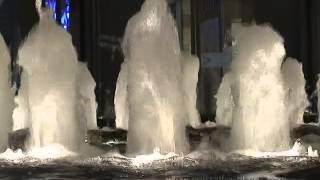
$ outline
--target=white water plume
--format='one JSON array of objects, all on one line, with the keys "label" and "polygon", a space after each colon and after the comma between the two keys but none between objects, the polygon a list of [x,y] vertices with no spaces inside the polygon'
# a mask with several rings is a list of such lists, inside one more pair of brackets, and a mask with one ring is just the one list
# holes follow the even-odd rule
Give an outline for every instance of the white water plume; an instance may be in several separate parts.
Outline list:
[{"label": "white water plume", "polygon": [[231,126],[231,146],[237,149],[251,149],[261,151],[277,151],[289,148],[290,141],[289,134],[290,130],[299,124],[303,124],[303,117],[305,109],[309,105],[305,89],[305,81],[301,63],[295,59],[289,58],[283,63],[285,52],[282,37],[270,27],[265,25],[262,26],[253,25],[249,26],[240,26],[233,32],[237,42],[235,47],[231,69],[224,77],[216,96],[217,100],[217,115],[216,120],[218,125]]},{"label": "white water plume", "polygon": [[286,106],[289,118],[291,128],[292,127],[294,127],[300,124],[303,124],[303,118],[305,110],[309,104],[306,93],[305,88],[306,81],[305,80],[302,67],[302,64],[297,61],[297,60],[292,58],[288,58],[283,64],[282,67],[282,71],[284,79],[284,82],[287,93]]},{"label": "white water plume", "polygon": [[185,128],[187,124],[194,126],[199,126],[199,117],[196,107],[196,87],[198,79],[199,63],[198,59],[190,56],[183,56],[180,51],[178,35],[176,25],[166,1],[160,0],[147,0],[143,5],[140,11],[128,21],[123,44],[123,49],[125,57],[125,61],[122,66],[118,79],[115,101],[116,115],[116,123],[118,128],[128,129],[128,141],[127,152],[130,154],[145,154],[152,153],[155,148],[159,147],[161,153],[176,152],[184,152],[188,150],[188,146]]},{"label": "white water plume", "polygon": [[90,73],[87,69],[86,65],[78,62],[76,52],[72,44],[71,36],[62,27],[58,26],[53,18],[52,10],[46,9],[40,11],[40,20],[39,24],[35,26],[19,51],[19,63],[23,69],[21,87],[19,94],[16,98],[18,105],[14,112],[14,130],[25,128],[29,128],[31,134],[28,145],[28,150],[33,149],[40,149],[49,147],[55,144],[63,146],[69,150],[78,151],[84,143],[87,129],[96,129],[96,106],[94,92],[95,83]]}]

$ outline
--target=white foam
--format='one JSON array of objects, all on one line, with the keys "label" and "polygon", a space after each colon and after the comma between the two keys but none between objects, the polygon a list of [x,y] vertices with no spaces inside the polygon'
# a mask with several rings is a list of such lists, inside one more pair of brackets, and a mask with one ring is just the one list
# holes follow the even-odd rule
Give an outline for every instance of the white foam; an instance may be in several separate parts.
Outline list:
[{"label": "white foam", "polygon": [[257,157],[259,158],[264,157],[287,157],[300,156],[317,157],[319,156],[317,150],[313,150],[311,146],[307,146],[309,147],[307,148],[304,146],[298,141],[296,141],[291,149],[286,151],[274,152],[264,152],[257,150],[250,149],[234,151],[234,153],[240,154],[248,156]]},{"label": "white foam", "polygon": [[2,159],[11,160],[18,160],[24,158],[25,158],[25,154],[20,149],[16,151],[12,151],[14,150],[8,148],[5,152],[0,154],[0,158]]},{"label": "white foam", "polygon": [[77,154],[68,150],[64,147],[62,145],[56,144],[51,144],[49,145],[44,147],[38,148],[32,148],[26,152],[22,152],[21,150],[14,151],[10,149],[7,149],[4,153],[0,154],[0,158],[2,159],[11,160],[17,162],[18,162],[24,159],[36,159],[40,160],[53,159],[58,159],[77,156]]},{"label": "white foam", "polygon": [[177,154],[173,153],[169,153],[164,155],[160,153],[160,149],[156,148],[152,154],[140,155],[136,156],[135,158],[131,158],[130,160],[133,166],[138,166],[138,167],[145,164],[150,164],[155,161],[163,160],[178,156]]}]

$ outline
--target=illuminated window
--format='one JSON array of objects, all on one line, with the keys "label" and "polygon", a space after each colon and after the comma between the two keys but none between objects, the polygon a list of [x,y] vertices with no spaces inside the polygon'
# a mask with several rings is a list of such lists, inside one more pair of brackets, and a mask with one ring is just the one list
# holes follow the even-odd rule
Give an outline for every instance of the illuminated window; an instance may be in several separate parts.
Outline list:
[{"label": "illuminated window", "polygon": [[54,18],[56,19],[57,18],[56,7],[56,0],[45,0],[45,7],[52,9],[54,13]]},{"label": "illuminated window", "polygon": [[62,4],[61,15],[61,17],[60,22],[63,27],[67,30],[69,30],[70,24],[70,0],[64,0]]},{"label": "illuminated window", "polygon": [[[58,23],[62,25],[64,29],[69,30],[70,24],[70,9],[71,11],[70,4],[70,0],[45,0],[45,6],[48,8],[52,9],[54,13],[54,17],[57,21]],[[57,1],[59,1],[59,7],[57,7]]]}]

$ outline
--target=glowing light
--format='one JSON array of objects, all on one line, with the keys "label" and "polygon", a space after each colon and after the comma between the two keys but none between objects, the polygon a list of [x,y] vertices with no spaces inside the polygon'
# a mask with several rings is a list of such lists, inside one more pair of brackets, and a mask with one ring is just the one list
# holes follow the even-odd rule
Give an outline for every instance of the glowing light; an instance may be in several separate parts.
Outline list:
[{"label": "glowing light", "polygon": [[69,30],[70,24],[70,15],[71,11],[70,4],[70,0],[63,0],[63,2],[61,4],[61,18],[59,19],[57,19],[57,0],[45,0],[45,6],[48,8],[52,9],[54,13],[54,18],[58,21],[60,22],[64,29]]},{"label": "glowing light", "polygon": [[57,18],[56,7],[56,0],[45,0],[45,5],[46,7],[51,9],[52,11],[53,9],[54,15],[55,20]]},{"label": "glowing light", "polygon": [[62,9],[60,23],[63,25],[64,29],[69,30],[70,24],[70,9],[71,11],[70,4],[70,0],[64,0],[64,7]]}]

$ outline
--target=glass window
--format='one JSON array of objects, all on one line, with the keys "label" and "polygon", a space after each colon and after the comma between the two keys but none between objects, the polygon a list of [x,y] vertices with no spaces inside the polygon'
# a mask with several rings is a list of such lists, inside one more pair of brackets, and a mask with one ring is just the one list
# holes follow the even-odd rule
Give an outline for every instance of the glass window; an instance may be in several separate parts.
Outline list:
[{"label": "glass window", "polygon": [[71,12],[70,4],[70,0],[45,0],[45,6],[48,8],[52,9],[54,13],[54,17],[57,21],[58,23],[62,25],[64,29],[69,30],[70,26],[70,10]]},{"label": "glass window", "polygon": [[60,22],[63,27],[67,30],[69,30],[70,24],[70,0],[63,0],[62,4],[61,15]]}]

